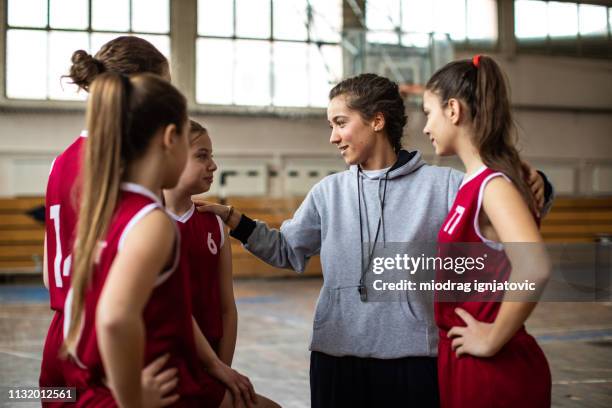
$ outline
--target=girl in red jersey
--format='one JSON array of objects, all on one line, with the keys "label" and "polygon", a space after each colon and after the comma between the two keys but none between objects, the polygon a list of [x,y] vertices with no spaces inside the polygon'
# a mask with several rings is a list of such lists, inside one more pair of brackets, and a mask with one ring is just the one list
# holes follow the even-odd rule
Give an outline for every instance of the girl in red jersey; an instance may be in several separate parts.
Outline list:
[{"label": "girl in red jersey", "polygon": [[[59,357],[59,351],[64,339],[62,332],[64,321],[64,303],[71,284],[70,276],[74,235],[78,217],[79,197],[77,186],[81,167],[81,158],[87,138],[87,131],[83,130],[73,143],[54,160],[46,188],[46,224],[43,279],[49,291],[51,309],[55,312],[44,344],[39,383],[40,387],[61,387],[66,385],[63,362]],[[148,73],[157,74],[170,81],[168,61],[154,46],[144,39],[132,36],[120,36],[108,42],[93,57],[83,50],[76,50],[72,57],[72,64],[68,77],[84,91],[88,90],[93,80],[102,72],[114,72],[123,74]],[[154,386],[150,391],[159,393],[161,386],[166,387],[176,380],[172,370],[160,371],[168,357],[159,360],[143,371],[142,382],[148,386]],[[44,406],[61,406],[61,403],[43,402]]]},{"label": "girl in red jersey", "polygon": [[[538,255],[531,258],[530,271],[536,271],[535,281],[544,282],[549,272],[548,260],[543,254],[536,216],[536,206],[524,173],[513,139],[513,125],[508,94],[504,76],[494,60],[485,56],[477,56],[472,60],[462,60],[449,63],[434,74],[427,84],[424,96],[424,110],[428,120],[423,132],[430,138],[438,155],[458,155],[466,167],[466,177],[460,187],[450,212],[437,236],[442,249],[445,244],[462,242],[487,244],[481,246],[504,279],[509,279],[510,264],[514,274],[523,271],[525,251]],[[531,301],[503,302],[439,302],[435,303],[435,318],[440,331],[438,354],[438,369],[441,407],[550,407],[551,378],[547,360],[536,342],[525,330],[524,323],[537,303]],[[532,243],[517,250],[511,243]]]},{"label": "girl in red jersey", "polygon": [[[217,166],[213,158],[213,147],[208,131],[198,123],[192,120],[190,124],[188,157],[186,166],[176,186],[172,189],[163,191],[166,208],[177,222],[180,230],[184,255],[188,264],[190,289],[193,316],[204,336],[222,363],[231,367],[237,338],[237,311],[233,291],[231,245],[221,219],[215,214],[195,211],[195,207],[191,199],[191,196],[209,191]],[[258,406],[267,407],[279,406],[263,396],[258,396]]]},{"label": "girl in red jersey", "polygon": [[190,147],[186,167],[176,187],[170,190],[163,191],[166,208],[176,221],[179,227],[190,266],[191,295],[194,318],[209,343],[223,362],[231,366],[234,353],[237,335],[237,311],[234,298],[232,276],[231,247],[220,218],[213,214],[196,212],[190,196],[206,192],[210,189],[217,166],[213,158],[212,144],[207,130],[193,120],[190,122],[189,143]]},{"label": "girl in red jersey", "polygon": [[[185,294],[188,276],[181,254],[180,235],[175,223],[161,206],[160,198],[153,192],[176,185],[186,162],[188,127],[185,98],[169,83],[157,76],[145,74],[130,78],[115,74],[103,74],[93,82],[87,110],[89,137],[86,148],[79,220],[75,242],[72,287],[67,297],[65,348],[78,370],[70,370],[70,385],[77,387],[77,406],[107,406],[136,407],[157,405],[144,398],[140,379],[142,367],[164,353],[170,354],[169,363],[178,369],[178,406],[215,407],[232,405],[223,386],[206,373],[198,359],[204,338],[199,330],[194,330],[190,297]],[[205,367],[218,376],[240,376],[229,368],[216,365]],[[252,393],[244,379],[241,386]]]}]

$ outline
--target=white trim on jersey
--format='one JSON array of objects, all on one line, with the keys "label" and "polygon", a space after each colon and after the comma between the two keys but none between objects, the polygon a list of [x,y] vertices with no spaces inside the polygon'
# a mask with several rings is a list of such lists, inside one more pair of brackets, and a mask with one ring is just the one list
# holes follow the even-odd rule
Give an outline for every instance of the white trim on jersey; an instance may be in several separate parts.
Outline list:
[{"label": "white trim on jersey", "polygon": [[123,182],[120,186],[121,190],[128,191],[134,193],[140,194],[147,197],[151,199],[160,206],[162,206],[161,198],[145,187],[141,185],[135,183],[127,182]]},{"label": "white trim on jersey", "polygon": [[88,131],[86,130],[82,130],[80,134],[80,138],[81,137],[87,138],[88,136]]},{"label": "white trim on jersey", "polygon": [[224,224],[220,217],[217,214],[216,217],[219,224],[220,232],[220,248],[222,248],[225,242],[225,235]]},{"label": "white trim on jersey", "polygon": [[118,243],[117,252],[119,252],[123,247],[127,235],[134,226],[145,216],[151,212],[156,209],[161,208],[158,203],[150,203],[139,210],[129,221],[124,228],[122,232]]},{"label": "white trim on jersey", "polygon": [[72,288],[70,288],[65,299],[64,308],[63,335],[65,339],[68,335],[71,321],[72,312],[71,310],[72,304],[73,292]]},{"label": "white trim on jersey", "polygon": [[500,251],[504,249],[503,243],[498,242],[490,240],[484,237],[480,230],[479,225],[479,216],[482,204],[484,193],[484,189],[487,183],[492,179],[496,177],[502,177],[511,182],[509,178],[504,174],[500,172],[490,174],[484,179],[480,187],[478,197],[478,201],[473,223],[474,229],[479,238],[488,246],[496,250]]},{"label": "white trim on jersey", "polygon": [[480,168],[476,171],[476,172],[469,176],[466,176],[459,187],[459,189],[460,189],[469,182],[475,178],[479,175],[485,170],[487,169],[486,165],[484,165]]},{"label": "white trim on jersey", "polygon": [[50,176],[53,170],[54,165],[56,160],[57,160],[57,157],[55,157],[52,162],[50,166],[49,172],[49,176]]},{"label": "white trim on jersey", "polygon": [[132,228],[149,213],[156,209],[160,209],[170,218],[175,229],[175,234],[176,238],[175,243],[175,248],[174,252],[175,256],[171,267],[164,271],[156,278],[155,285],[156,287],[160,285],[168,279],[177,268],[180,257],[180,232],[176,224],[164,209],[157,203],[152,203],[145,206],[134,215],[126,225],[123,230],[120,237],[117,249],[118,254],[123,247],[127,235]]},{"label": "white trim on jersey", "polygon": [[193,215],[195,211],[195,205],[192,204],[192,205],[188,211],[183,214],[179,216],[168,210],[166,210],[167,212],[175,221],[183,223],[183,224],[187,222]]},{"label": "white trim on jersey", "polygon": [[[68,336],[70,328],[72,313],[73,288],[70,288],[67,294],[64,305],[63,336],[65,340]],[[78,346],[80,339],[85,320],[85,314],[83,310],[82,314],[80,327],[76,342],[78,350]],[[87,369],[86,365],[82,363],[76,354],[74,355],[71,354],[75,362],[79,367],[83,369]]]},{"label": "white trim on jersey", "polygon": [[179,263],[181,252],[181,236],[180,231],[176,222],[172,222],[175,229],[175,247],[174,252],[175,256],[172,264],[167,270],[162,272],[157,278],[155,282],[155,287],[156,287],[164,283],[173,273],[176,270]]}]

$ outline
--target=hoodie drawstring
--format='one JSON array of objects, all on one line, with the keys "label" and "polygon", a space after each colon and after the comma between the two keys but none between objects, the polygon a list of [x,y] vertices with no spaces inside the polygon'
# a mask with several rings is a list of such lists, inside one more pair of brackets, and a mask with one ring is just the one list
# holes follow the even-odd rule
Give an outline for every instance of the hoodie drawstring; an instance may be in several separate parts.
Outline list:
[{"label": "hoodie drawstring", "polygon": [[380,179],[379,178],[378,194],[380,209],[380,222],[382,223],[383,243],[383,248],[386,248],[386,236],[384,216],[384,207],[386,195],[386,191],[388,182],[388,171],[386,174],[385,172],[384,185],[382,198],[381,200],[380,193],[380,185],[382,180]]},{"label": "hoodie drawstring", "polygon": [[[389,170],[385,175],[382,198],[380,194],[380,187],[382,180],[379,178],[378,189],[378,195],[380,210],[380,215],[377,226],[372,248],[370,248],[371,238],[370,240],[369,220],[367,212],[367,208],[365,208],[366,227],[368,234],[368,246],[367,263],[364,268],[363,239],[363,228],[361,200],[363,195],[362,190],[363,182],[361,178],[361,169],[358,167],[357,176],[357,181],[359,216],[361,255],[361,270],[360,283],[358,289],[361,301],[366,303],[367,299],[367,292],[365,284],[365,278],[373,257],[382,223],[383,237],[383,247],[386,248],[386,235],[384,221],[384,206],[385,202]],[[367,204],[366,203],[365,197],[363,197],[364,208]]]}]

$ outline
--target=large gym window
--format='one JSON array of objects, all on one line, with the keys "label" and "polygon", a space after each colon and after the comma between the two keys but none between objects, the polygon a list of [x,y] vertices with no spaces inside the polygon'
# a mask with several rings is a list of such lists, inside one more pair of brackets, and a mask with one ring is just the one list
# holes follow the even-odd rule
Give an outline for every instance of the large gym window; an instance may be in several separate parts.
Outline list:
[{"label": "large gym window", "polygon": [[198,103],[216,105],[299,107],[326,107],[328,90],[342,77],[342,52],[341,48],[342,0],[198,0],[198,33],[196,57],[196,99]]},{"label": "large gym window", "polygon": [[72,53],[79,48],[95,54],[105,42],[120,35],[137,35],[148,40],[168,57],[170,53],[169,0],[8,0],[6,43],[6,97],[16,99],[53,100],[81,100],[85,98],[84,93],[77,93],[76,87],[60,77],[68,73]]},{"label": "large gym window", "polygon": [[429,41],[428,33],[448,34],[453,42],[457,44],[477,45],[496,44],[498,37],[497,12],[497,0],[432,0],[428,1],[414,0],[374,0],[366,2],[366,25],[368,29],[367,40],[372,43],[400,44],[407,46],[427,46]]},{"label": "large gym window", "polygon": [[611,31],[612,20],[611,13],[612,9],[598,4],[576,3],[561,1],[524,0],[515,0],[515,34],[519,49],[555,54],[594,56],[610,56],[612,52]]}]

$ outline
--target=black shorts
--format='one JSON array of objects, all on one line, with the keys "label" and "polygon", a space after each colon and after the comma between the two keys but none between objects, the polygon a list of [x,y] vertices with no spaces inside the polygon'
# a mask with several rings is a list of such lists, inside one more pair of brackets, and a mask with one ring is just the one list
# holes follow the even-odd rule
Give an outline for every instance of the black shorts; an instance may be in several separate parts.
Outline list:
[{"label": "black shorts", "polygon": [[310,374],[311,404],[312,408],[343,407],[359,408],[400,407],[406,408],[415,407],[422,408],[439,407],[437,368],[437,359],[432,357],[410,357],[395,359],[360,358],[351,356],[335,357],[314,350],[311,354]]}]

